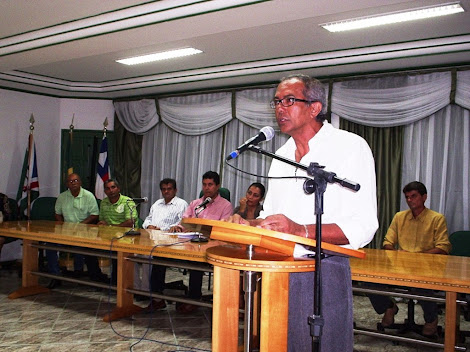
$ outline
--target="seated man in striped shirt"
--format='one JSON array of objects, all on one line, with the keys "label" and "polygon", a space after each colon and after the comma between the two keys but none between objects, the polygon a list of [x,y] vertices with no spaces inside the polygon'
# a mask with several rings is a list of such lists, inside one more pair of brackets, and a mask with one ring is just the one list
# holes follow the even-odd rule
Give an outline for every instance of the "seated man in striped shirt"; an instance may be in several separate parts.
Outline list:
[{"label": "seated man in striped shirt", "polygon": [[[171,230],[170,228],[179,224],[182,218],[182,216],[188,205],[186,201],[176,196],[177,189],[175,179],[166,178],[160,181],[160,189],[163,197],[155,202],[152,206],[149,213],[142,226],[145,229],[153,229],[165,231]],[[165,280],[166,266],[154,265],[152,266],[151,281],[151,288],[153,292],[162,294],[165,287]],[[154,299],[151,304],[151,309],[160,309],[166,307],[165,301],[161,299]],[[145,275],[143,279],[145,280]]]}]

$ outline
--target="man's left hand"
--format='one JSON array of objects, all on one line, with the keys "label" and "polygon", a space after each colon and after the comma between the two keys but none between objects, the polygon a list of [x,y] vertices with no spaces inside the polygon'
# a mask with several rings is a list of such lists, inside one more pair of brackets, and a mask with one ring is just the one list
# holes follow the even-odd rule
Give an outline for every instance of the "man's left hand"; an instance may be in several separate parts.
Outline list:
[{"label": "man's left hand", "polygon": [[303,226],[291,220],[287,216],[280,214],[272,215],[265,218],[258,226],[262,228],[280,232],[297,235],[302,235],[304,231]]}]

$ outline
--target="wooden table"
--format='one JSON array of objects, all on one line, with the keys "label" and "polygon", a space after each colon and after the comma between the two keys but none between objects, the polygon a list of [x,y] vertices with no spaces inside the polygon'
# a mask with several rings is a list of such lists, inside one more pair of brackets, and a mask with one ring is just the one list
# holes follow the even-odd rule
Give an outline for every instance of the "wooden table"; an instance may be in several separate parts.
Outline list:
[{"label": "wooden table", "polygon": [[396,251],[391,251],[372,249],[365,249],[366,255],[365,259],[350,258],[352,276],[352,280],[367,282],[444,291],[446,295],[445,318],[445,332],[444,351],[449,352],[454,350],[460,317],[457,308],[457,293],[470,293],[470,258],[465,257]]},{"label": "wooden table", "polygon": [[130,228],[79,224],[66,222],[62,223],[38,220],[34,221],[4,222],[0,225],[0,235],[23,239],[22,287],[9,295],[12,299],[50,291],[38,284],[38,276],[31,274],[38,271],[38,250],[33,245],[42,242],[105,250],[117,252],[117,301],[116,308],[108,315],[104,316],[105,321],[115,320],[132,315],[143,309],[133,304],[133,294],[126,291],[133,288],[134,262],[125,259],[135,254],[148,255],[199,262],[206,262],[206,249],[222,243],[218,241],[211,241],[204,243],[193,243],[186,239],[180,238],[176,235],[166,235],[157,230],[140,230],[141,236],[127,236],[117,240]]},{"label": "wooden table", "polygon": [[[352,279],[358,281],[440,290],[446,292],[445,351],[454,351],[459,316],[457,314],[457,293],[470,293],[470,258],[429,254],[421,254],[392,251],[365,249],[366,259],[351,258]],[[30,245],[39,241],[107,250],[111,249],[111,240],[121,236],[128,228],[66,223],[57,223],[49,221],[22,221],[0,223],[0,235],[23,239],[23,266],[22,287],[11,294],[10,299],[48,291],[48,289],[38,285],[38,277],[30,273],[38,270],[38,250]],[[112,320],[128,316],[141,309],[133,304],[133,295],[126,290],[133,286],[133,263],[125,258],[133,254],[149,255],[155,245],[169,245],[179,241],[177,236],[161,235],[161,231],[151,230],[141,230],[141,236],[126,237],[112,242],[113,251],[117,252],[118,258],[117,306],[106,320]],[[197,262],[206,262],[206,250],[224,243],[213,239],[206,243],[187,243],[155,248],[152,255],[170,258],[182,259]],[[236,292],[237,298],[232,295],[227,298],[238,300],[238,280],[226,280],[220,273],[216,276],[226,281],[219,281],[218,285],[230,285],[219,287],[220,290]],[[284,256],[282,266],[294,265],[294,271],[313,270],[312,263],[307,263]],[[285,283],[272,289],[279,290],[279,294],[285,296]],[[227,311],[220,313],[232,318],[234,312]],[[270,270],[268,266],[265,270],[265,282]],[[249,267],[245,270],[259,270],[261,267]],[[219,343],[224,344],[225,338],[221,334]],[[212,261],[220,260],[215,253]],[[219,325],[214,318],[214,325]],[[238,327],[238,322],[232,323]],[[224,267],[220,265],[222,272]],[[238,262],[244,264],[243,260]]]}]

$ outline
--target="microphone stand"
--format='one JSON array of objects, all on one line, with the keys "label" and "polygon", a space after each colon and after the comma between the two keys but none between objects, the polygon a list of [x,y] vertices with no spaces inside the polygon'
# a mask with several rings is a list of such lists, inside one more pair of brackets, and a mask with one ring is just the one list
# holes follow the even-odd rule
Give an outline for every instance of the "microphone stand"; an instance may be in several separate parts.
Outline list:
[{"label": "microphone stand", "polygon": [[324,167],[315,162],[311,163],[308,167],[295,161],[286,158],[264,150],[257,146],[250,145],[247,149],[268,156],[306,171],[308,175],[315,178],[304,181],[303,188],[305,193],[310,194],[315,193],[316,236],[315,259],[314,310],[314,314],[307,319],[310,326],[310,334],[312,337],[312,347],[313,351],[320,351],[320,341],[324,324],[324,318],[322,317],[321,302],[321,261],[324,256],[321,249],[322,237],[322,220],[324,192],[326,191],[327,183],[337,183],[344,187],[357,191],[360,189],[360,185],[346,179],[337,178],[336,173],[325,171]]},{"label": "microphone stand", "polygon": [[138,231],[135,227],[136,218],[135,220],[133,217],[133,210],[137,208],[137,206],[136,204],[133,208],[129,202],[132,199],[128,199],[126,202],[126,203],[130,210],[130,214],[132,223],[132,228],[124,234],[127,236],[131,236],[140,235],[140,231]]},{"label": "microphone stand", "polygon": [[[208,238],[205,237],[201,234],[200,233],[197,237],[193,237],[191,240],[191,242],[197,242],[201,243],[204,242],[208,242]],[[203,206],[196,210],[195,211],[195,215],[197,219],[199,215],[199,214],[206,209],[207,205],[207,204]],[[197,211],[198,210],[200,211]]]}]

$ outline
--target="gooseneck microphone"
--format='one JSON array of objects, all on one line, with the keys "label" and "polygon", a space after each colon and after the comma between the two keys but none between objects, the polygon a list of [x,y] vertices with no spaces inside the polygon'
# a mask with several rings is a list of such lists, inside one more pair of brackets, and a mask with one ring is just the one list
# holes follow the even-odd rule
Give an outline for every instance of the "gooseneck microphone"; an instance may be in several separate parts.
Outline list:
[{"label": "gooseneck microphone", "polygon": [[207,205],[208,204],[212,201],[211,197],[207,197],[201,204],[195,207],[195,210],[197,210],[201,208],[204,208],[205,209]]},{"label": "gooseneck microphone", "polygon": [[261,128],[259,133],[255,136],[247,140],[234,151],[227,156],[226,161],[228,161],[237,157],[242,153],[247,150],[250,145],[256,145],[263,141],[267,141],[271,140],[274,136],[274,130],[273,128],[269,126],[264,126],[266,127]]},{"label": "gooseneck microphone", "polygon": [[133,200],[136,205],[141,203],[145,203],[148,202],[148,198],[147,197],[144,197],[140,198],[132,198],[132,202]]}]

